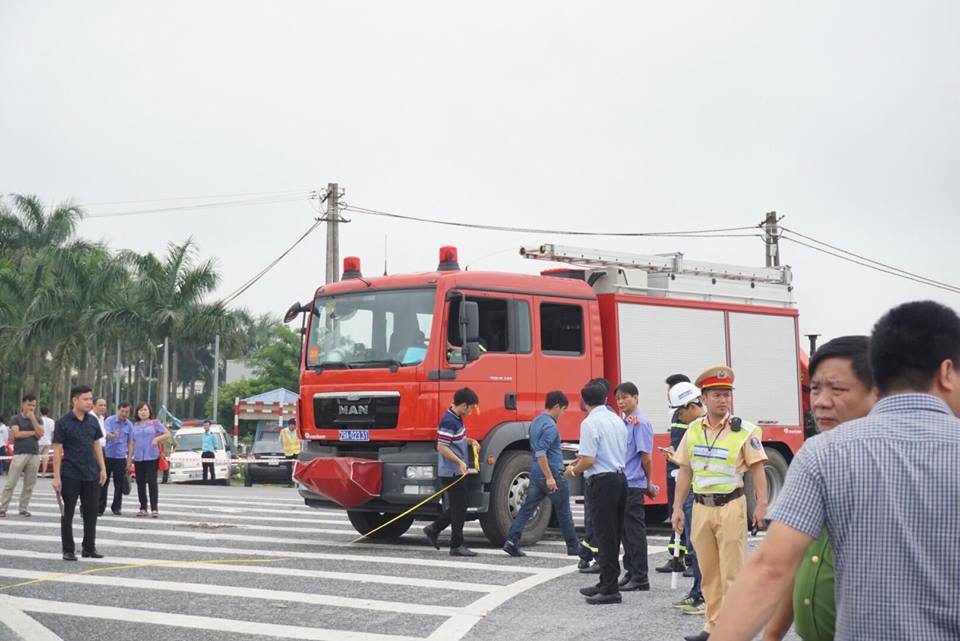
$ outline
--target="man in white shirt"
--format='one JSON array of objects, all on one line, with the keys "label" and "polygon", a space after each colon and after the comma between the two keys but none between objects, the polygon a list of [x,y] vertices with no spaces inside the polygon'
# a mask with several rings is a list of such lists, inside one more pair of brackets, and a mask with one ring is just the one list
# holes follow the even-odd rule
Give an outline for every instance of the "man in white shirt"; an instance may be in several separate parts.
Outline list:
[{"label": "man in white shirt", "polygon": [[38,441],[41,459],[41,476],[46,478],[48,464],[50,464],[50,454],[52,446],[52,437],[55,426],[55,421],[49,417],[49,411],[47,407],[40,408],[41,418],[41,422],[44,429],[44,434]]},{"label": "man in white shirt", "polygon": [[105,447],[106,441],[105,421],[107,414],[107,403],[106,399],[102,397],[99,397],[95,400],[92,412],[97,420],[99,424],[101,432],[100,442],[102,447]]},{"label": "man in white shirt", "polygon": [[0,476],[4,475],[7,465],[7,461],[2,458],[11,455],[7,450],[7,443],[9,439],[9,426],[6,425],[4,417],[0,415]]}]

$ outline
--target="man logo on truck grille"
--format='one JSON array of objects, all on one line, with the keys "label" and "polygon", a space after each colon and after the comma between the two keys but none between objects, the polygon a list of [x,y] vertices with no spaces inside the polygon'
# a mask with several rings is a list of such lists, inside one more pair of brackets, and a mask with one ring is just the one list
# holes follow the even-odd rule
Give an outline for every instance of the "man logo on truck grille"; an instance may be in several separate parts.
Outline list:
[{"label": "man logo on truck grille", "polygon": [[340,404],[338,410],[339,416],[365,416],[369,415],[369,404]]}]

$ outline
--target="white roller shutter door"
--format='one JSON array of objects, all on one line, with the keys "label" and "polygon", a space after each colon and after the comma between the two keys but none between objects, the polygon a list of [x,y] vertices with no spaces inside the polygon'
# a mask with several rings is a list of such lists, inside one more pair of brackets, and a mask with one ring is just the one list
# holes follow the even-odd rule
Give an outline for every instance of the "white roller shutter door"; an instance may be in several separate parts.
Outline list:
[{"label": "white roller shutter door", "polygon": [[667,407],[665,378],[673,373],[685,373],[692,381],[709,366],[727,363],[724,317],[723,311],[624,303],[618,303],[620,361],[620,380],[633,382],[639,388],[639,407],[658,433],[668,432],[672,413]]},{"label": "white roller shutter door", "polygon": [[753,422],[783,426],[801,426],[798,388],[799,382],[796,336],[796,322],[794,317],[741,313],[730,313],[731,350],[732,354],[731,365],[735,373],[734,409],[737,415]]}]

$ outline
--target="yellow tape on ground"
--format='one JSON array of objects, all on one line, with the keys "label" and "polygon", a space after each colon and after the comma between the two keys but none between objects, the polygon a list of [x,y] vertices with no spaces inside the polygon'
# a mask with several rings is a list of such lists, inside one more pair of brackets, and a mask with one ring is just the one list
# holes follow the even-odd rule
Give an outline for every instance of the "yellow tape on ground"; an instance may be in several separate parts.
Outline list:
[{"label": "yellow tape on ground", "polygon": [[286,559],[229,559],[207,560],[176,560],[97,567],[75,573],[62,573],[3,586],[0,586],[0,590],[7,590],[52,581],[71,576],[86,575],[117,570],[139,569],[149,567],[178,565],[185,564],[226,564],[257,563],[267,563],[285,560]]},{"label": "yellow tape on ground", "polygon": [[[454,481],[407,510],[368,532],[354,539],[349,543],[355,543],[362,540],[407,515],[411,513],[445,492],[468,476],[472,472],[468,471],[468,473],[461,476]],[[472,447],[475,466],[475,473],[479,473],[479,451],[477,447]]]}]

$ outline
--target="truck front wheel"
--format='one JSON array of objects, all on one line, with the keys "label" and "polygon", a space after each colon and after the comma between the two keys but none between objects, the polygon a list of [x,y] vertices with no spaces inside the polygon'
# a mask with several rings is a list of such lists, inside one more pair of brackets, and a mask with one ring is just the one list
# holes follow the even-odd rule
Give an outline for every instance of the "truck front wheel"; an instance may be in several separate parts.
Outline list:
[{"label": "truck front wheel", "polygon": [[[768,445],[766,452],[768,460],[764,465],[764,469],[767,483],[768,499],[768,506],[772,505],[783,488],[788,469],[787,459],[774,447]],[[754,507],[756,503],[755,492],[752,475],[746,475],[745,484],[745,491],[747,499],[748,524],[752,524]]]},{"label": "truck front wheel", "polygon": [[[529,484],[530,452],[515,450],[506,452],[500,457],[497,463],[490,488],[490,495],[488,511],[479,515],[480,524],[485,535],[494,544],[500,546],[505,542],[513,521],[524,502]],[[522,544],[534,544],[541,538],[549,524],[553,508],[549,501],[542,501],[522,532]]]},{"label": "truck front wheel", "polygon": [[[359,534],[365,534],[379,527],[397,516],[392,513],[368,512],[348,510],[347,514],[351,523]],[[414,520],[414,515],[407,515],[386,526],[370,535],[369,539],[398,539],[410,528]]]}]

